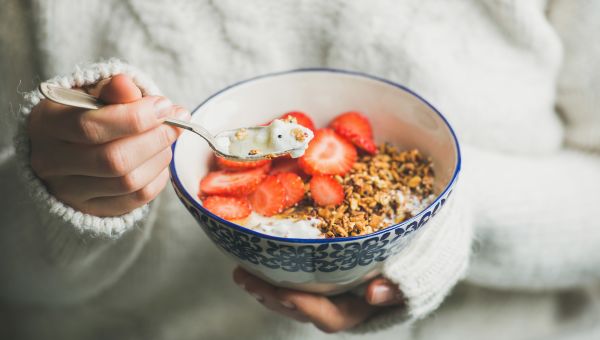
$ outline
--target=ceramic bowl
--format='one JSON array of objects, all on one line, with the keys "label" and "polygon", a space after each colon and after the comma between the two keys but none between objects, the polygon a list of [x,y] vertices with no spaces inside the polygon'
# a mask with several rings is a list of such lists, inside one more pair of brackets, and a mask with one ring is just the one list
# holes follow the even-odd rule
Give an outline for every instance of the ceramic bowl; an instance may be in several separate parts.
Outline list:
[{"label": "ceramic bowl", "polygon": [[313,118],[317,126],[324,126],[335,116],[346,111],[357,110],[368,116],[373,126],[375,139],[378,143],[389,142],[404,149],[416,148],[432,158],[436,177],[434,189],[436,198],[428,207],[410,219],[371,234],[354,237],[323,239],[299,239],[275,237],[256,232],[220,218],[204,208],[198,198],[199,180],[207,173],[212,153],[204,140],[185,131],[173,147],[173,159],[170,165],[172,183],[179,198],[204,231],[219,248],[248,271],[277,286],[325,294],[336,294],[353,288],[379,274],[385,260],[399,252],[420,233],[445,205],[457,180],[461,162],[458,141],[451,127],[443,115],[424,99],[404,86],[387,80],[359,73],[332,69],[302,69],[260,76],[231,85],[208,98],[193,112],[192,121],[203,126],[213,133],[239,127],[256,125],[293,110],[305,111]]}]

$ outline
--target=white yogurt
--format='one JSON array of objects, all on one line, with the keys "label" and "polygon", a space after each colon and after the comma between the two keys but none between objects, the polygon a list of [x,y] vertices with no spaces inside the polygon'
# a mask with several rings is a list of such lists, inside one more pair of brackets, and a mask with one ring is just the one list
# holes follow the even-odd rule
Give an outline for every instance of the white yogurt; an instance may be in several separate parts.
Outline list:
[{"label": "white yogurt", "polygon": [[253,156],[259,156],[273,154],[289,151],[292,158],[297,158],[303,155],[310,141],[314,136],[313,132],[309,129],[297,124],[294,119],[289,120],[275,119],[267,126],[247,129],[243,128],[226,133],[223,133],[216,136],[215,143],[218,149],[223,153],[246,158],[250,158]]},{"label": "white yogurt", "polygon": [[317,227],[319,220],[315,219],[307,220],[301,220],[297,221],[290,219],[283,219],[263,216],[254,212],[251,213],[251,214],[242,225],[245,227],[264,234],[280,237],[289,238],[324,238],[324,236]]}]

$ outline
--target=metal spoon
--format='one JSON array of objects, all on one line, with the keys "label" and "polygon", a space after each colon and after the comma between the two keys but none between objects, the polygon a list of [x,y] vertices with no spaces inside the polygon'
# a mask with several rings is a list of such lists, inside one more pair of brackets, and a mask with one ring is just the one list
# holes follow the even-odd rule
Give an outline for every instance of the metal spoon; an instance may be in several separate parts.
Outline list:
[{"label": "metal spoon", "polygon": [[[239,129],[223,131],[214,136],[202,126],[185,121],[173,118],[167,118],[162,122],[165,124],[185,129],[194,133],[206,140],[213,151],[218,155],[225,158],[238,161],[254,161],[264,159],[270,159],[288,154],[294,150],[288,150],[279,152],[264,154],[248,155],[244,157],[228,154],[225,150],[221,150],[216,146],[215,141],[216,137],[234,134]],[[83,92],[78,91],[61,87],[51,83],[44,82],[39,85],[39,90],[47,99],[63,105],[88,109],[98,109],[106,105],[98,98]],[[264,129],[267,127],[258,126],[256,127],[248,127],[246,130],[256,131],[260,129]]]}]

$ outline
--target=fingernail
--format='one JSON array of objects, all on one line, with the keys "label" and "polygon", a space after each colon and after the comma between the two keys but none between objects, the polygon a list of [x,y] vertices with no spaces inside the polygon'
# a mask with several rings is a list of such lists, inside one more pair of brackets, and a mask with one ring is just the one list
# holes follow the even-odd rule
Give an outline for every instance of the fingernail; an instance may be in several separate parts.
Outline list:
[{"label": "fingernail", "polygon": [[375,305],[388,303],[394,301],[396,298],[396,293],[394,288],[387,285],[381,284],[373,287],[371,303]]},{"label": "fingernail", "polygon": [[280,304],[284,307],[288,309],[292,310],[296,309],[296,306],[292,303],[288,301],[280,301]]},{"label": "fingernail", "polygon": [[164,97],[161,97],[160,99],[155,102],[154,107],[155,113],[158,119],[163,118],[167,116],[170,112],[172,108],[172,102],[168,99]]},{"label": "fingernail", "polygon": [[250,295],[254,297],[258,302],[263,302],[264,300],[264,298],[260,295],[256,293],[250,293]]}]

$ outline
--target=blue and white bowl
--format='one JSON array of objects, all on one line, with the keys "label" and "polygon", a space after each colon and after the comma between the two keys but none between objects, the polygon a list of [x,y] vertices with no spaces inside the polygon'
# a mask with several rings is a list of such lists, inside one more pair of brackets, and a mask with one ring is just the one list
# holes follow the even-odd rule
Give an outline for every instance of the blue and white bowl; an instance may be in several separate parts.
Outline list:
[{"label": "blue and white bowl", "polygon": [[213,133],[238,127],[255,125],[278,116],[287,111],[298,110],[308,113],[318,126],[324,126],[335,116],[345,111],[358,110],[365,114],[372,123],[377,143],[389,142],[402,148],[417,148],[425,154],[432,157],[436,176],[434,190],[437,197],[428,207],[409,220],[368,235],[328,239],[298,239],[269,236],[224,220],[204,208],[198,198],[199,181],[207,172],[212,154],[205,141],[185,131],[173,147],[174,155],[170,166],[172,183],[180,199],[202,228],[224,253],[236,260],[246,270],[278,286],[326,294],[336,294],[353,288],[380,273],[384,260],[398,253],[423,230],[445,205],[457,180],[461,162],[458,141],[447,120],[430,104],[412,91],[401,85],[369,75],[333,69],[304,69],[266,75],[240,82],[224,89],[205,100],[194,112],[192,121],[203,126]]}]

